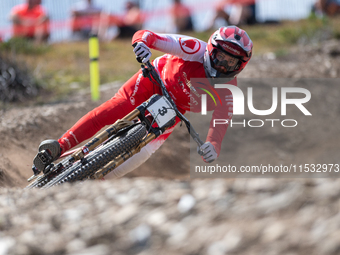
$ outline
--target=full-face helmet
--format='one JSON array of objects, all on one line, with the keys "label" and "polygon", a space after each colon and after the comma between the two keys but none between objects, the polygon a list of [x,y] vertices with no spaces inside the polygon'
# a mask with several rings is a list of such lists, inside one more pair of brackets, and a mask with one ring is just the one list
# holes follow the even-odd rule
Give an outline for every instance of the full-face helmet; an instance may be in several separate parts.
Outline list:
[{"label": "full-face helmet", "polygon": [[247,33],[243,30],[235,26],[229,26],[225,27],[220,27],[217,31],[213,33],[208,42],[206,50],[204,57],[204,65],[207,75],[211,78],[233,78],[243,70],[249,61],[252,55],[253,44]]}]

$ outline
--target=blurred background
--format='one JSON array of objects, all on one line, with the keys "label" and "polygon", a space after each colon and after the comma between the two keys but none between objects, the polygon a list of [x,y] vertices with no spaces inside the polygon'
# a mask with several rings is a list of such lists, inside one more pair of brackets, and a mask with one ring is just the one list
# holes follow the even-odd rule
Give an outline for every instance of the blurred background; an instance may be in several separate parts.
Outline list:
[{"label": "blurred background", "polygon": [[[19,89],[20,82],[14,86],[21,94],[15,91],[4,91],[10,87],[3,81],[1,102],[21,101],[31,95],[35,98],[35,102],[50,100],[58,100],[73,91],[88,88],[89,84],[88,53],[88,36],[93,33],[98,35],[100,42],[100,76],[102,84],[127,80],[139,67],[131,51],[130,40],[136,30],[145,29],[163,33],[178,33],[190,35],[207,41],[214,30],[223,25],[236,25],[246,30],[254,43],[254,56],[266,55],[270,57],[285,56],[291,48],[304,47],[308,45],[316,46],[328,40],[340,38],[339,1],[333,0],[213,0],[208,2],[203,0],[167,0],[163,1],[149,0],[117,0],[113,1],[97,0],[16,0],[6,1],[2,0],[0,4],[0,54],[2,62],[18,71],[29,83]],[[54,93],[52,99],[44,94],[38,92]],[[154,57],[160,56],[160,52],[154,52]],[[28,86],[30,91],[23,91]]]},{"label": "blurred background", "polygon": [[[301,0],[297,1],[291,0],[255,0],[256,9],[255,11],[256,21],[261,23],[270,21],[295,20],[304,19],[308,17],[316,0]],[[71,39],[71,27],[67,24],[70,18],[72,7],[79,1],[75,0],[62,0],[58,1],[48,0],[43,0],[42,5],[47,11],[52,22],[51,27],[51,42],[56,42]],[[159,32],[175,32],[176,30],[171,21],[171,14],[168,10],[173,6],[174,0],[168,0],[161,1],[153,0],[140,0],[134,2],[139,5],[141,10],[147,12],[147,16],[143,25],[143,29],[148,29]],[[188,7],[192,15],[193,27],[195,31],[203,31],[209,28],[211,21],[214,17],[215,13],[215,7],[222,2],[219,0],[212,0],[208,2],[203,0],[183,0],[182,3]],[[9,14],[12,8],[16,5],[23,3],[25,1],[19,0],[3,1],[0,2],[0,33],[5,40],[11,37]],[[115,0],[114,2],[107,0],[93,0],[92,2],[97,6],[102,8],[103,11],[118,15],[122,15],[125,11],[126,4],[127,0]],[[221,1],[226,3],[226,9],[232,9],[234,5],[242,4],[246,4],[250,1],[238,0],[228,6],[228,1]]]}]

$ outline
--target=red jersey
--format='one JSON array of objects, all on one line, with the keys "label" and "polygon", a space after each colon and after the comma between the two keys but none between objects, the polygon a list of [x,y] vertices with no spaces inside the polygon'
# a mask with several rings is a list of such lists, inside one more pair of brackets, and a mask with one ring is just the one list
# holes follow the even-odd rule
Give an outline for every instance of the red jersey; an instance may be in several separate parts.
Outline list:
[{"label": "red jersey", "polygon": [[[190,37],[179,35],[163,35],[144,30],[137,32],[134,36],[132,41],[133,43],[142,41],[151,48],[167,53],[153,61],[154,66],[160,75],[169,93],[178,107],[179,111],[183,113],[187,111],[200,112],[201,108],[201,95],[207,93],[217,98],[207,97],[207,111],[214,111],[212,119],[231,119],[233,110],[232,93],[226,89],[216,89],[210,84],[206,78],[205,70],[203,64],[206,43],[200,40]],[[91,137],[106,125],[113,124],[116,120],[124,117],[139,105],[147,100],[154,94],[162,94],[160,87],[155,85],[146,78],[144,78],[140,70],[124,84],[112,98],[85,115],[58,140],[62,149],[62,153],[66,151],[85,140]],[[217,154],[219,154],[222,141],[227,129],[228,125],[220,125],[214,128],[211,123],[206,140],[215,146]],[[172,132],[173,128],[171,128],[148,145],[150,148],[150,155],[165,141]],[[192,78],[200,78],[199,82],[194,82]],[[236,84],[236,77],[229,84]],[[181,120],[176,117],[176,124]]]},{"label": "red jersey", "polygon": [[[215,100],[208,96],[207,99],[207,110],[210,111],[214,110],[212,119],[231,119],[233,110],[232,93],[226,89],[216,89],[209,83],[207,79],[202,79],[202,83],[193,82],[193,78],[207,78],[203,63],[207,43],[195,38],[181,35],[161,34],[157,34],[147,30],[142,30],[135,33],[131,43],[143,42],[149,47],[156,50],[167,53],[167,54],[155,59],[153,63],[156,69],[159,73],[166,87],[177,106],[184,111],[201,112],[201,95],[208,91],[221,100]],[[212,142],[219,156],[222,141],[227,129],[228,125],[220,125],[214,128],[211,122],[208,134],[207,141]],[[236,78],[227,83],[237,85]]]},{"label": "red jersey", "polygon": [[35,33],[36,26],[39,19],[47,15],[46,11],[45,10],[41,5],[37,5],[31,9],[28,8],[28,4],[26,2],[25,4],[21,4],[14,7],[11,11],[11,15],[16,15],[27,25],[23,25],[13,24],[13,35],[16,36],[29,36],[33,37]]}]

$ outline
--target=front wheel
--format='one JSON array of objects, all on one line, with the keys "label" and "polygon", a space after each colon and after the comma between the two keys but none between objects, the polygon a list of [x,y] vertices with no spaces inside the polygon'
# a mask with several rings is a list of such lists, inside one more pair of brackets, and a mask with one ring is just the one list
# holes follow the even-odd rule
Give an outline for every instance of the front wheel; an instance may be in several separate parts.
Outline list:
[{"label": "front wheel", "polygon": [[69,169],[53,179],[43,187],[46,188],[61,184],[66,182],[70,182],[81,181],[92,176],[97,171],[121,154],[130,150],[137,146],[146,134],[147,132],[145,127],[141,124],[137,124],[137,125],[129,129],[124,133],[105,143],[101,146],[97,148],[93,151],[81,161],[74,163]]}]

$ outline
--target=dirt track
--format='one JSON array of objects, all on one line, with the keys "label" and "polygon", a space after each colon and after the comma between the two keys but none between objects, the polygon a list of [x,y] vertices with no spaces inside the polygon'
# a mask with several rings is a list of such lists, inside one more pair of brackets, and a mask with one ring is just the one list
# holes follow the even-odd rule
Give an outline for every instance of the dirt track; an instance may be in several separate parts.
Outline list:
[{"label": "dirt track", "polygon": [[[48,138],[58,138],[82,116],[90,110],[111,97],[119,89],[119,84],[115,83],[111,86],[107,86],[102,93],[102,99],[96,103],[91,102],[89,95],[85,93],[71,97],[67,102],[36,107],[16,108],[5,111],[0,110],[0,138],[3,142],[0,151],[0,167],[4,186],[22,186],[26,184],[26,179],[31,174],[30,169],[32,159],[36,153],[36,149],[41,141]],[[274,84],[269,86],[275,86],[275,78],[290,78],[289,82],[293,82],[299,85],[300,78],[338,78],[340,71],[338,41],[329,41],[321,47],[304,47],[278,59],[274,58],[271,53],[261,57],[253,58],[251,63],[240,76],[240,87],[254,86],[256,107],[270,107],[271,100],[264,100],[259,90],[268,95],[268,85],[256,89],[250,78],[266,78]],[[139,169],[129,175],[134,176],[142,176],[176,178],[189,178],[188,169],[189,163],[185,159],[189,152],[189,138],[185,127],[177,127],[171,137],[151,159]],[[329,128],[336,132],[338,125],[337,116],[339,108],[338,100],[339,96],[338,83],[337,79],[333,79],[328,82],[323,82],[323,87],[318,88],[311,92],[313,97],[308,106],[315,109],[313,118],[309,120],[312,124],[329,120],[333,121]],[[245,130],[229,130],[226,137],[236,146],[245,142],[250,138],[254,146],[247,145],[247,150],[252,153],[256,150],[256,144],[261,145],[263,141],[274,138],[270,133],[265,135],[248,132],[249,138],[243,139]],[[337,148],[337,138],[328,136],[321,146]],[[227,151],[231,158],[243,154],[240,150]],[[293,134],[286,138],[292,143],[296,138]],[[304,131],[299,128],[295,136],[299,136]],[[251,156],[251,163],[256,164],[256,157]],[[302,160],[306,157],[304,151],[300,151]],[[285,153],[289,153],[290,146],[287,146]],[[315,136],[315,130],[311,130],[311,136]],[[180,140],[181,150],[172,148],[177,148]],[[260,158],[266,158],[265,151]],[[294,152],[296,159],[300,156]],[[321,143],[321,139],[314,142]]]},{"label": "dirt track", "polygon": [[[80,188],[70,186],[45,192],[37,191],[24,192],[17,188],[26,186],[26,180],[30,175],[31,161],[41,140],[58,137],[84,114],[98,104],[90,101],[88,96],[77,95],[65,103],[0,111],[0,137],[1,141],[0,156],[1,185],[12,189],[1,189],[1,207],[5,208],[0,212],[0,243],[4,254],[26,253],[31,254],[85,254],[79,251],[100,254],[110,254],[114,251],[121,251],[115,254],[158,254],[163,246],[170,252],[164,254],[255,254],[338,254],[340,249],[338,236],[340,191],[338,182],[327,179],[306,181],[302,180],[227,180],[214,180],[190,181],[188,156],[190,145],[186,129],[177,127],[172,135],[147,163],[128,176],[160,177],[185,181],[177,182],[153,179],[136,179],[94,184],[89,182]],[[234,164],[246,163],[255,165],[265,162],[293,163],[295,159],[302,163],[339,163],[340,141],[338,136],[340,107],[338,81],[333,79],[328,84],[314,85],[311,103],[307,106],[313,110],[313,118],[302,122],[301,127],[294,132],[281,135],[280,129],[272,129],[271,133],[265,133],[258,130],[251,132],[244,130],[228,130],[229,147],[225,148]],[[302,78],[337,78],[340,72],[339,41],[331,41],[320,47],[309,47],[297,50],[288,55],[275,60],[271,54],[253,59],[240,78],[292,78],[299,84]],[[184,207],[195,201],[194,205],[184,212],[179,209],[183,194],[188,194]],[[86,211],[79,217],[80,207],[91,207],[94,200],[96,209]],[[116,91],[117,87],[113,86],[103,94],[105,100]],[[41,239],[41,246],[32,245],[35,235]],[[79,226],[64,224],[62,220],[73,222],[80,220]],[[116,193],[133,203],[117,201]],[[137,187],[134,193],[141,193],[140,197],[135,199],[130,187]],[[152,212],[156,213],[149,222],[145,215]],[[47,216],[38,221],[36,212]],[[125,221],[114,220],[127,214]],[[262,99],[265,108],[271,104]],[[86,195],[87,190],[93,191],[92,195]],[[73,241],[66,240],[64,233]],[[215,187],[222,187],[214,193]],[[318,240],[328,240],[321,244]],[[106,227],[104,222],[111,222]],[[300,113],[292,112],[293,116]],[[199,232],[206,232],[206,236]]]}]

